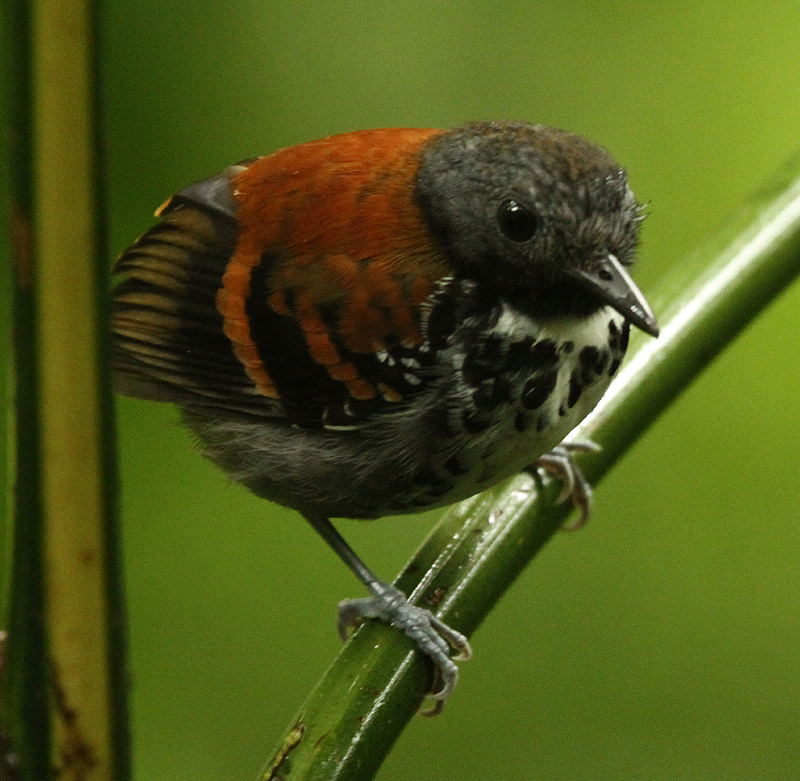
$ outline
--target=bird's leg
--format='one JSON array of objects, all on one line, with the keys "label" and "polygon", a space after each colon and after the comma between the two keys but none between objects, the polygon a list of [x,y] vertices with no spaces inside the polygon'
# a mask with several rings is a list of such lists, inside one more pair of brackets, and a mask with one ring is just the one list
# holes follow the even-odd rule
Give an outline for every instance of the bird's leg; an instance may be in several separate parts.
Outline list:
[{"label": "bird's leg", "polygon": [[550,476],[562,481],[564,485],[561,493],[556,501],[560,503],[570,498],[580,513],[579,519],[564,526],[565,530],[572,531],[581,528],[589,519],[592,509],[593,494],[591,486],[576,463],[573,454],[577,452],[596,452],[601,449],[597,444],[589,440],[583,440],[572,442],[564,442],[539,458],[529,467],[528,471],[541,469]]},{"label": "bird's leg", "polygon": [[463,660],[471,659],[472,653],[467,637],[445,624],[428,610],[410,604],[403,593],[392,585],[379,580],[356,554],[327,518],[307,515],[306,519],[370,592],[371,596],[366,598],[342,600],[339,604],[338,627],[341,638],[346,641],[349,629],[370,618],[379,618],[404,631],[420,650],[432,660],[435,670],[434,684],[437,688],[429,695],[438,700],[445,700],[455,688],[458,677],[458,667],[450,656],[450,647],[459,652],[454,659]]}]

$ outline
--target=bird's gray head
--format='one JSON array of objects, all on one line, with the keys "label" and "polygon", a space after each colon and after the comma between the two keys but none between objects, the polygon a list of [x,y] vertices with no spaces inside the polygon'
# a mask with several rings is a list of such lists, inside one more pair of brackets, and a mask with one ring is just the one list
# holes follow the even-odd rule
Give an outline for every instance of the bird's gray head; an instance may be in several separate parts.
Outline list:
[{"label": "bird's gray head", "polygon": [[654,316],[625,270],[633,263],[642,216],[623,170],[605,150],[577,135],[536,124],[477,122],[433,138],[424,149],[416,185],[418,203],[458,274],[478,281],[522,309],[535,312],[539,317],[584,316],[611,304],[635,324],[651,334],[657,333]]}]

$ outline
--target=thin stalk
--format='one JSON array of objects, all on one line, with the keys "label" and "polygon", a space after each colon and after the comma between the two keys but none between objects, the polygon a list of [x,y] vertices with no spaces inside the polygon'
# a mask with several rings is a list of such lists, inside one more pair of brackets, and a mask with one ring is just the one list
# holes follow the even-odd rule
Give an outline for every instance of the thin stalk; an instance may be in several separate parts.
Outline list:
[{"label": "thin stalk", "polygon": [[[634,339],[627,365],[597,408],[572,435],[576,439],[590,437],[604,449],[580,458],[585,475],[595,484],[684,388],[800,273],[800,154],[791,160],[697,251],[687,258],[651,297],[663,329],[659,340]],[[419,708],[431,681],[431,669],[400,632],[372,621],[361,627],[308,697],[262,775],[262,779],[361,781],[372,778],[404,727]],[[570,507],[553,504],[560,486],[521,475],[499,487],[452,508],[441,520],[395,582],[420,605],[437,608],[438,616],[468,636],[475,630],[507,588],[566,519]]]},{"label": "thin stalk", "polygon": [[38,417],[39,403],[37,319],[32,238],[33,202],[32,102],[30,8],[27,2],[5,0],[3,9],[5,16],[3,47],[8,103],[8,121],[4,129],[7,142],[8,191],[7,195],[10,274],[12,285],[12,339],[14,376],[12,428],[12,465],[9,476],[10,500],[13,527],[7,531],[11,552],[6,626],[14,641],[5,643],[2,685],[2,756],[0,767],[3,776],[43,780],[50,771],[50,731],[47,704],[47,667],[44,619],[43,526],[40,483],[41,463]]},{"label": "thin stalk", "polygon": [[36,0],[18,6],[25,19],[18,44],[25,53],[26,102],[15,129],[25,146],[27,166],[18,179],[20,240],[15,247],[19,282],[17,334],[26,344],[16,357],[18,491],[7,677],[9,741],[18,761],[20,779],[36,781],[53,778],[107,781],[129,777],[124,660],[124,631],[118,563],[112,409],[105,365],[105,282],[107,275],[103,222],[101,218],[96,4],[91,0]]}]

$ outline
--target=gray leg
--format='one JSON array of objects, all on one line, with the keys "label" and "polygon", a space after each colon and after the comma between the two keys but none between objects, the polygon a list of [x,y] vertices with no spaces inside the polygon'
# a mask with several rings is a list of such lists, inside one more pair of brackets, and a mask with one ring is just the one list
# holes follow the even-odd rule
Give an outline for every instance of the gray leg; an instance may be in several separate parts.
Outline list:
[{"label": "gray leg", "polygon": [[428,610],[409,604],[404,594],[393,586],[377,579],[341,536],[327,518],[306,516],[309,522],[370,592],[371,596],[366,598],[345,600],[339,603],[339,631],[343,641],[347,636],[347,630],[370,618],[379,618],[404,631],[420,650],[432,660],[435,668],[435,689],[430,695],[438,700],[444,700],[455,688],[458,678],[458,669],[450,655],[450,647],[458,651],[457,660],[471,659],[472,652],[467,638],[441,621]]}]

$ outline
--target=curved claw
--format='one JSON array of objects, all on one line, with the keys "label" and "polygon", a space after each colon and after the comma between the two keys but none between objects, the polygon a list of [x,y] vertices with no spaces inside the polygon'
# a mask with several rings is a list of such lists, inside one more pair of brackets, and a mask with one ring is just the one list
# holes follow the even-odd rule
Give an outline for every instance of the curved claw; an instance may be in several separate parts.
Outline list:
[{"label": "curved claw", "polygon": [[597,444],[589,440],[563,443],[541,457],[532,465],[533,469],[540,468],[549,475],[564,482],[563,488],[555,502],[560,503],[571,497],[575,507],[579,510],[580,515],[577,520],[565,525],[563,529],[571,531],[581,528],[588,520],[591,514],[593,501],[593,494],[591,486],[582,473],[574,458],[573,453],[584,452],[596,452],[601,449]]},{"label": "curved claw", "polygon": [[448,626],[426,609],[409,604],[404,594],[393,586],[378,581],[372,587],[373,595],[367,598],[343,600],[339,604],[338,629],[343,640],[347,639],[349,628],[357,626],[368,618],[379,618],[404,631],[422,653],[426,654],[434,663],[434,690],[428,695],[439,702],[430,711],[424,711],[425,715],[434,715],[442,710],[440,705],[454,690],[458,680],[458,668],[449,654],[451,647],[458,651],[456,660],[468,660],[472,655],[470,644],[464,635]]}]

